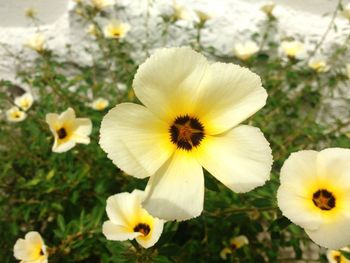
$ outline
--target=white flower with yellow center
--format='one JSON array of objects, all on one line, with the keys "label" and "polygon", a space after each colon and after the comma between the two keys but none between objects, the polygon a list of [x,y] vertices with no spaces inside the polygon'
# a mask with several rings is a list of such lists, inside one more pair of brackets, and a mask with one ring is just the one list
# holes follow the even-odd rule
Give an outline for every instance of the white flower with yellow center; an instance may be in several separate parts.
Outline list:
[{"label": "white flower with yellow center", "polygon": [[308,64],[309,67],[319,73],[327,72],[329,69],[329,67],[325,59],[321,58],[311,58]]},{"label": "white flower with yellow center", "polygon": [[142,202],[144,193],[138,190],[135,190],[131,193],[122,193],[111,196],[107,199],[106,211],[109,219],[109,221],[104,222],[102,231],[108,240],[122,241],[135,239],[139,244],[145,248],[148,248],[154,245],[159,239],[163,230],[164,221],[151,216],[146,210],[142,208],[141,203]]},{"label": "white flower with yellow center", "polygon": [[343,13],[342,11],[343,16],[349,20],[350,20],[350,3],[348,3],[344,8]]},{"label": "white flower with yellow center", "polygon": [[221,250],[220,255],[220,257],[224,260],[228,259],[227,258],[227,255],[231,254],[236,250],[248,244],[249,244],[249,242],[248,238],[244,235],[241,235],[230,239],[230,246],[225,248]]},{"label": "white flower with yellow center", "polygon": [[234,192],[246,192],[264,184],[269,177],[272,161],[271,149],[259,128],[239,124],[251,116],[265,105],[267,96],[259,77],[248,69],[233,64],[217,63],[209,64],[205,57],[189,48],[184,47],[158,50],[139,67],[133,82],[134,91],[137,97],[145,106],[131,103],[123,103],[110,110],[101,123],[100,138],[100,145],[116,165],[128,174],[140,178],[151,177],[146,188],[147,195],[144,204],[146,209],[153,215],[166,220],[186,220],[200,215],[203,209],[204,185],[203,167]]},{"label": "white flower with yellow center", "polygon": [[14,103],[23,110],[26,111],[31,107],[34,101],[33,97],[30,93],[26,93],[19,97],[17,97],[15,98]]},{"label": "white flower with yellow center", "polygon": [[347,75],[350,80],[350,64],[347,64],[346,67]]},{"label": "white flower with yellow center", "polygon": [[92,102],[91,107],[96,110],[101,111],[105,109],[109,105],[109,101],[103,98],[98,98],[96,99]]},{"label": "white flower with yellow center", "polygon": [[19,260],[21,260],[21,263],[47,263],[48,254],[47,254],[45,245],[40,234],[38,232],[32,231],[30,232],[29,232],[25,235],[25,239],[18,239],[15,244],[14,247],[14,257]]},{"label": "white flower with yellow center", "polygon": [[[328,250],[327,253],[327,258],[329,263],[350,263],[350,260],[346,259],[341,253],[339,250]],[[344,248],[340,249],[347,252],[350,252],[350,249],[348,247],[344,247]]]},{"label": "white flower with yellow center", "polygon": [[125,37],[127,33],[130,29],[131,28],[129,24],[116,20],[115,20],[113,21],[112,21],[104,27],[104,34],[106,38],[109,38],[120,39]]},{"label": "white flower with yellow center", "polygon": [[19,109],[18,107],[13,107],[6,111],[6,116],[8,121],[11,122],[20,122],[24,120],[27,116],[27,114]]},{"label": "white flower with yellow center", "polygon": [[274,2],[266,2],[265,4],[261,6],[260,10],[266,14],[267,16],[271,16],[273,15],[272,13],[276,5]]},{"label": "white flower with yellow center", "polygon": [[34,35],[25,43],[25,46],[29,48],[38,52],[42,52],[44,49],[45,42],[45,38],[42,34],[38,33]]},{"label": "white flower with yellow center", "polygon": [[258,46],[255,42],[250,41],[243,43],[239,43],[235,45],[235,54],[238,58],[242,60],[246,60],[250,58],[251,56],[255,54],[259,51],[259,47]]},{"label": "white flower with yellow center", "polygon": [[304,228],[309,237],[316,243],[322,246],[333,249],[338,249],[350,244],[350,149],[330,148],[319,152],[310,150],[301,151],[291,154],[282,167],[280,179],[281,183],[277,194],[278,204],[283,214],[293,222],[298,225]]},{"label": "white flower with yellow center", "polygon": [[91,0],[91,2],[92,6],[99,10],[105,9],[107,7],[113,6],[115,4],[115,0]]},{"label": "white flower with yellow center", "polygon": [[97,36],[99,32],[97,26],[93,24],[90,24],[86,29],[86,33],[87,33],[92,36]]},{"label": "white flower with yellow center", "polygon": [[291,58],[295,58],[297,57],[304,52],[304,44],[298,41],[284,41],[281,43],[281,47],[284,54]]},{"label": "white flower with yellow center", "polygon": [[67,110],[59,115],[55,113],[48,113],[46,116],[46,121],[49,125],[51,131],[54,136],[54,143],[51,151],[59,153],[65,152],[73,148],[77,143],[88,144],[91,142],[89,136],[92,130],[92,124],[90,119],[86,118],[76,118],[74,110],[72,108],[68,108]]}]

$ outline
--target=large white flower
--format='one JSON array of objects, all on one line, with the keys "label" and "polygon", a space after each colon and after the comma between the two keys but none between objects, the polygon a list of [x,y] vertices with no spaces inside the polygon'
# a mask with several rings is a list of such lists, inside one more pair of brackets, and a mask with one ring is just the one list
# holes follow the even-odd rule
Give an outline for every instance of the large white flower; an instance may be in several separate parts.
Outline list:
[{"label": "large white flower", "polygon": [[235,45],[235,54],[238,58],[242,60],[246,60],[250,58],[251,56],[255,54],[259,51],[259,47],[258,46],[255,42],[250,41],[243,43],[239,43]]},{"label": "large white flower", "polygon": [[316,243],[322,246],[333,249],[338,249],[350,244],[350,149],[330,148],[319,152],[310,150],[300,151],[292,154],[285,162],[281,170],[281,184],[277,193],[278,204],[283,214],[296,224],[304,228],[309,237]]},{"label": "large white flower", "polygon": [[144,193],[138,190],[135,190],[131,193],[121,193],[111,196],[107,200],[106,210],[109,220],[103,223],[103,234],[110,240],[122,241],[134,239],[143,247],[148,248],[154,245],[159,239],[163,230],[164,221],[151,216],[146,210],[142,208],[141,203],[144,197]]},{"label": "large white flower", "polygon": [[15,98],[14,103],[23,110],[26,111],[31,107],[34,101],[33,96],[29,93],[28,92],[20,96]]},{"label": "large white flower", "polygon": [[27,116],[27,114],[19,109],[18,107],[13,107],[6,111],[6,116],[8,121],[11,122],[20,122],[24,120]]},{"label": "large white flower", "polygon": [[108,157],[120,168],[127,173],[139,178],[151,176],[146,188],[147,196],[144,203],[145,208],[153,215],[166,220],[184,220],[198,216],[203,209],[204,187],[203,167],[234,192],[246,192],[264,184],[269,177],[272,161],[271,149],[259,128],[239,124],[248,118],[265,105],[267,94],[261,83],[260,78],[249,70],[233,64],[217,63],[209,64],[205,57],[189,48],[170,48],[158,50],[140,66],[134,78],[133,85],[136,96],[145,106],[129,103],[123,103],[110,110],[102,121],[100,133],[100,145],[108,153]]},{"label": "large white flower", "polygon": [[59,152],[57,153],[65,152],[73,148],[77,144],[75,143],[89,144],[90,140],[89,136],[92,130],[92,123],[90,119],[86,118],[76,118],[74,110],[72,108],[68,108],[67,110],[59,115],[55,113],[48,113],[46,116],[46,121],[49,125],[51,131],[54,136],[54,143],[52,149],[53,152]]},{"label": "large white flower", "polygon": [[40,234],[38,232],[32,231],[30,232],[29,232],[25,235],[25,239],[18,239],[15,244],[14,247],[14,257],[19,260],[21,260],[21,263],[47,263],[48,254],[47,254],[45,245]]}]

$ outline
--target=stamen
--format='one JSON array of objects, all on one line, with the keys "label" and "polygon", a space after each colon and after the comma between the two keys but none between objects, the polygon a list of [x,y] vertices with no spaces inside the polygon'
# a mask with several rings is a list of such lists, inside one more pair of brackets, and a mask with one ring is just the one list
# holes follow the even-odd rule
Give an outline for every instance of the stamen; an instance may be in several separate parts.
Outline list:
[{"label": "stamen", "polygon": [[147,236],[150,232],[150,230],[151,230],[149,225],[144,223],[140,223],[136,225],[133,230],[135,231],[133,232],[139,232],[143,234],[143,236]]},{"label": "stamen", "polygon": [[336,200],[333,194],[330,192],[324,189],[321,189],[317,191],[313,194],[312,202],[313,200],[314,205],[322,210],[326,210],[326,211],[330,210],[334,208],[336,204]]},{"label": "stamen", "polygon": [[63,139],[67,136],[67,132],[66,131],[63,127],[61,128],[58,130],[57,129],[57,134],[59,138],[59,139]]}]

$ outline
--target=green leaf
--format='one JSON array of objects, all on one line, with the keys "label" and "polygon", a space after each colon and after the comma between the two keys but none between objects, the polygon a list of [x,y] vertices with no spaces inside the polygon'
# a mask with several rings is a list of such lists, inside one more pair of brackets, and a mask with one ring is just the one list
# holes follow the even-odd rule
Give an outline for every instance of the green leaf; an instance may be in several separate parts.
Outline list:
[{"label": "green leaf", "polygon": [[340,251],[341,253],[345,258],[350,260],[350,252],[345,251],[341,250]]},{"label": "green leaf", "polygon": [[60,230],[63,232],[65,231],[65,222],[63,217],[60,213],[57,217],[57,224]]},{"label": "green leaf", "polygon": [[272,222],[269,228],[270,231],[273,231],[282,230],[289,226],[291,223],[291,221],[287,218],[283,216],[279,218]]},{"label": "green leaf", "polygon": [[216,182],[214,178],[211,176],[207,174],[205,174],[205,187],[209,190],[216,192],[218,192],[221,190],[218,187]]}]

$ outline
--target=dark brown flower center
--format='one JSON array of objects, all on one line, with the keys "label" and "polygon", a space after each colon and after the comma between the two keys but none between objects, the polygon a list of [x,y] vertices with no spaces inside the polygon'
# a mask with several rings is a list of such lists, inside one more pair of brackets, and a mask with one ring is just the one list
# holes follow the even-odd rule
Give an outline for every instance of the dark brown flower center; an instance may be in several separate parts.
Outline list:
[{"label": "dark brown flower center", "polygon": [[143,234],[143,236],[147,236],[150,232],[150,230],[151,230],[149,225],[144,223],[141,223],[137,224],[134,228],[134,232],[139,232]]},{"label": "dark brown flower center", "polygon": [[197,118],[186,115],[177,117],[172,125],[171,125],[169,130],[172,142],[177,145],[177,148],[182,149],[189,151],[194,147],[197,147],[205,136],[204,131],[204,127]]},{"label": "dark brown flower center", "polygon": [[60,139],[64,139],[67,135],[67,133],[65,129],[63,128],[59,128],[61,129],[57,130],[57,134],[59,138]]},{"label": "dark brown flower center", "polygon": [[320,189],[313,194],[313,198],[312,200],[315,206],[321,209],[322,210],[326,210],[326,211],[330,210],[334,208],[336,204],[336,200],[333,194],[330,192],[324,189]]}]

